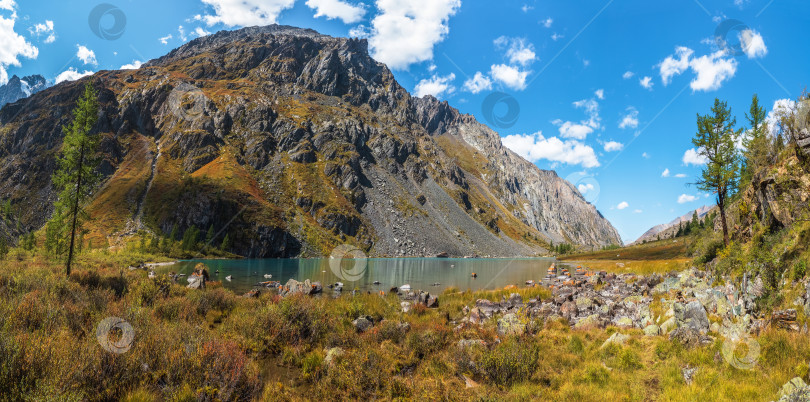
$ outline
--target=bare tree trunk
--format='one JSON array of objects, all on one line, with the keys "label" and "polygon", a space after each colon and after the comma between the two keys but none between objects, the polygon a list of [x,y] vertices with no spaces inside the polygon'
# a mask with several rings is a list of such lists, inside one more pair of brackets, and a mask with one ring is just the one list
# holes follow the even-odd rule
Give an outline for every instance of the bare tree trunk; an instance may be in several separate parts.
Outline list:
[{"label": "bare tree trunk", "polygon": [[720,210],[721,221],[722,227],[723,232],[724,244],[727,247],[729,243],[729,237],[726,218],[725,207],[725,195],[722,191],[718,191],[718,206]]},{"label": "bare tree trunk", "polygon": [[71,272],[71,267],[75,244],[75,237],[79,208],[79,195],[81,190],[82,180],[82,171],[84,151],[84,144],[81,145],[79,159],[77,164],[78,168],[77,177],[77,182],[75,198],[72,214],[71,236],[68,257],[66,265],[66,275],[69,276]]}]

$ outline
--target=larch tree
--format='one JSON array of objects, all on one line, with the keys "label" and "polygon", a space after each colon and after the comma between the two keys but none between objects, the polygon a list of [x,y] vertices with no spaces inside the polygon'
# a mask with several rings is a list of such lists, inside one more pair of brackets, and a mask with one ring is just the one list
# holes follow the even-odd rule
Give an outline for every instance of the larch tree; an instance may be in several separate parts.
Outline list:
[{"label": "larch tree", "polygon": [[720,213],[724,242],[726,246],[730,243],[725,209],[727,201],[737,187],[739,176],[739,157],[736,147],[736,141],[743,130],[735,130],[736,118],[731,116],[731,111],[726,103],[716,98],[710,114],[703,116],[697,115],[697,125],[698,131],[692,141],[697,148],[700,155],[704,157],[707,162],[703,169],[701,177],[696,184],[700,190],[714,193],[716,197],[716,203]]},{"label": "larch tree", "polygon": [[99,108],[97,94],[91,83],[86,83],[84,91],[72,113],[73,117],[69,124],[63,127],[64,137],[63,144],[57,161],[58,165],[52,179],[55,187],[59,193],[55,208],[54,217],[50,220],[61,227],[60,233],[68,236],[66,267],[66,274],[70,275],[75,250],[77,249],[75,242],[87,218],[87,214],[83,207],[90,198],[93,190],[100,178],[96,171],[99,161],[97,155],[99,136],[92,132],[98,120]]}]

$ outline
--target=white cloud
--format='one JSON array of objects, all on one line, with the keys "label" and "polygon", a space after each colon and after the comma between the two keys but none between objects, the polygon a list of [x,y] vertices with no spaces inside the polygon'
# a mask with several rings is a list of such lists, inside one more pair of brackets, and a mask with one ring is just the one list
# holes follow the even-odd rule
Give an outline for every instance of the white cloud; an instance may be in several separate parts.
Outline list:
[{"label": "white cloud", "polygon": [[564,35],[557,34],[556,31],[553,35],[552,33],[551,39],[554,41],[557,41],[559,39],[564,38]]},{"label": "white cloud", "polygon": [[439,98],[444,93],[452,93],[455,89],[452,84],[452,81],[455,80],[455,74],[451,73],[446,76],[433,75],[431,78],[421,80],[416,86],[414,92],[416,97],[422,97],[427,95],[431,95]]},{"label": "white cloud", "polygon": [[501,50],[506,50],[505,56],[509,59],[509,64],[527,66],[537,59],[533,44],[527,42],[525,38],[513,38],[502,36],[494,40],[495,47]]},{"label": "white cloud", "polygon": [[503,64],[491,65],[490,75],[494,81],[499,82],[514,90],[524,90],[526,87],[526,80],[529,73],[528,71],[520,71],[519,68]]},{"label": "white cloud", "polygon": [[719,89],[723,81],[732,78],[736,72],[737,61],[730,58],[726,58],[726,52],[719,51],[712,54],[694,58],[690,62],[690,67],[696,75],[695,79],[689,84],[694,91],[711,91]]},{"label": "white cloud", "polygon": [[627,107],[628,114],[623,117],[619,124],[620,129],[632,128],[633,129],[637,128],[639,123],[638,118],[639,113],[636,109],[632,107]]},{"label": "white cloud", "polygon": [[668,56],[659,66],[660,75],[664,86],[668,85],[670,83],[673,76],[682,74],[689,66],[689,60],[694,52],[690,49],[686,47],[681,46],[676,48],[676,57]]},{"label": "white cloud", "polygon": [[[14,27],[17,17],[16,13],[13,13],[8,19],[0,15],[0,85],[5,84],[8,80],[8,74],[6,69],[10,66],[20,66],[19,56],[35,60],[38,56],[38,49],[29,42],[27,42],[25,38],[14,31]],[[16,4],[11,0],[0,0],[0,9],[13,10]]]},{"label": "white cloud", "polygon": [[202,37],[207,36],[211,34],[211,32],[207,31],[200,27],[196,27],[193,33],[195,35],[198,37]]},{"label": "white cloud", "polygon": [[574,122],[567,121],[565,122],[560,122],[559,131],[562,137],[583,140],[591,133],[594,131],[593,128],[583,124],[574,123]]},{"label": "white cloud", "polygon": [[571,140],[563,141],[556,137],[552,137],[547,139],[543,137],[541,131],[534,134],[521,135],[519,134],[512,135],[502,138],[502,143],[508,148],[530,161],[536,162],[542,159],[573,165],[580,165],[586,168],[591,168],[600,166],[595,153],[591,147],[577,141]]},{"label": "white cloud", "polygon": [[531,10],[535,8],[532,6],[527,5],[529,4],[524,4],[521,8],[521,9],[524,13],[528,13]]},{"label": "white cloud", "polygon": [[638,214],[640,214],[644,212],[640,209],[635,209],[633,212],[633,213]]},{"label": "white cloud", "polygon": [[369,44],[374,58],[386,64],[393,69],[405,69],[411,64],[426,61],[433,58],[433,47],[444,39],[449,32],[448,19],[457,12],[461,5],[461,0],[376,0],[376,5],[380,13],[372,20],[369,35]]},{"label": "white cloud", "polygon": [[645,76],[639,80],[640,85],[646,89],[651,90],[652,90],[653,85],[652,78],[648,76]]},{"label": "white cloud", "polygon": [[549,17],[545,20],[542,21],[542,23],[545,28],[549,28],[551,27],[553,23],[553,19]]},{"label": "white cloud", "polygon": [[185,32],[184,28],[181,24],[178,28],[179,38],[184,42],[186,42],[188,39]]},{"label": "white cloud", "polygon": [[579,184],[577,187],[579,191],[582,195],[586,194],[587,192],[595,190],[595,186],[593,184],[589,183],[585,183],[583,184]]},{"label": "white cloud", "polygon": [[464,87],[465,89],[475,94],[492,88],[492,80],[488,77],[484,75],[480,72],[476,72],[474,76],[466,81],[465,80]]},{"label": "white cloud", "polygon": [[665,178],[670,177],[670,170],[667,168],[662,172],[661,177]]},{"label": "white cloud", "polygon": [[764,57],[768,51],[763,39],[759,33],[750,29],[745,29],[739,35],[740,43],[744,51],[749,59]]},{"label": "white cloud", "polygon": [[622,78],[626,80],[632,78],[635,74],[631,71],[626,71],[622,76]]},{"label": "white cloud", "polygon": [[650,155],[648,153],[644,152],[643,151],[642,156],[643,158],[648,159],[650,158]]},{"label": "white cloud", "polygon": [[129,64],[124,65],[120,67],[121,70],[134,69],[138,69],[142,66],[142,62],[138,60],[133,60],[133,62]]},{"label": "white cloud", "polygon": [[33,26],[29,28],[29,32],[34,36],[38,38],[45,36],[44,43],[48,44],[52,43],[56,40],[56,36],[54,28],[54,24],[52,20],[47,20],[43,23],[38,23]]},{"label": "white cloud", "polygon": [[686,178],[687,176],[686,174],[680,173],[678,174],[677,174],[673,177],[680,178]]},{"label": "white cloud", "polygon": [[276,23],[278,17],[283,10],[294,7],[295,0],[202,0],[203,3],[213,7],[214,11],[214,15],[207,15],[197,16],[197,19],[204,21],[210,26],[221,23],[227,26],[247,26],[268,25]]},{"label": "white cloud", "polygon": [[682,160],[685,165],[690,165],[690,164],[698,166],[706,164],[708,161],[705,157],[701,155],[697,149],[692,148],[687,150],[683,155]]},{"label": "white cloud", "polygon": [[96,65],[98,64],[94,51],[93,51],[82,45],[77,44],[78,51],[77,49],[76,57],[80,59],[85,65],[89,64]]},{"label": "white cloud", "polygon": [[682,204],[696,201],[699,198],[696,196],[684,194],[683,194],[678,197],[677,203]]},{"label": "white cloud", "polygon": [[162,44],[167,45],[169,40],[173,38],[173,36],[174,35],[170,34],[166,36],[158,39]]},{"label": "white cloud", "polygon": [[340,0],[307,0],[306,5],[316,10],[315,18],[324,16],[328,19],[340,19],[347,24],[352,24],[361,21],[366,12],[365,8],[360,5],[353,5]]},{"label": "white cloud", "polygon": [[604,94],[604,90],[602,89],[597,89],[594,94],[598,99],[603,100],[605,99]]},{"label": "white cloud", "polygon": [[785,115],[789,116],[795,113],[797,109],[797,105],[796,102],[790,99],[779,99],[774,102],[773,107],[766,117],[766,121],[771,135],[775,137],[779,128],[781,117]]},{"label": "white cloud", "polygon": [[623,149],[624,145],[618,142],[614,141],[609,141],[604,144],[604,150],[607,152],[611,152],[620,151]]},{"label": "white cloud", "polygon": [[55,80],[55,84],[58,84],[62,82],[69,81],[74,81],[86,76],[94,74],[92,71],[88,71],[80,72],[73,68],[69,68],[69,69],[61,73],[57,76]]},{"label": "white cloud", "polygon": [[616,209],[621,210],[623,210],[629,207],[629,204],[625,201],[624,201],[620,203],[616,206]]},{"label": "white cloud", "polygon": [[[669,56],[659,64],[659,71],[662,81],[665,86],[671,83],[673,77],[682,74],[688,67],[695,74],[695,78],[689,83],[693,91],[711,91],[719,89],[723,82],[731,78],[735,75],[737,67],[737,61],[730,57],[726,50],[717,51],[711,54],[693,58],[694,51],[686,47],[678,46],[675,55]],[[767,51],[761,37],[753,31],[747,30],[741,36],[741,42],[751,58],[763,56]]]}]

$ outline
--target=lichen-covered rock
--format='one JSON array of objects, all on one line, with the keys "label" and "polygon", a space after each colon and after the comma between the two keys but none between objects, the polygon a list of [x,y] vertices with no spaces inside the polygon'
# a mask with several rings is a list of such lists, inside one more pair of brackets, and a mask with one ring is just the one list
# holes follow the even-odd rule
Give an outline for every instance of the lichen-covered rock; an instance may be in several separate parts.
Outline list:
[{"label": "lichen-covered rock", "polygon": [[510,313],[505,315],[498,320],[497,327],[498,333],[501,335],[520,335],[525,332],[526,326],[514,313]]}]

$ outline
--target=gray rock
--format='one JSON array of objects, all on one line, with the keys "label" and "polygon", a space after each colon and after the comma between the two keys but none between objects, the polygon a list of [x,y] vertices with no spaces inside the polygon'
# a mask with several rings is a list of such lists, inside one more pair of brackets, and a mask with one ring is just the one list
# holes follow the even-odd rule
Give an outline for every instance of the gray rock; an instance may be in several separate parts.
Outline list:
[{"label": "gray rock", "polygon": [[604,348],[612,344],[620,345],[624,345],[626,341],[630,339],[630,336],[616,332],[609,337],[601,346],[600,348]]},{"label": "gray rock", "polygon": [[679,327],[688,326],[701,334],[708,332],[710,324],[706,311],[699,301],[693,301],[685,305],[677,303],[673,306],[676,318]]},{"label": "gray rock", "polygon": [[497,330],[500,335],[522,335],[525,331],[525,324],[521,322],[515,313],[510,313],[505,315],[499,319],[497,325],[498,329]]},{"label": "gray rock", "polygon": [[357,331],[361,333],[366,331],[373,327],[373,322],[369,316],[364,316],[356,319],[351,323],[355,326]]}]

